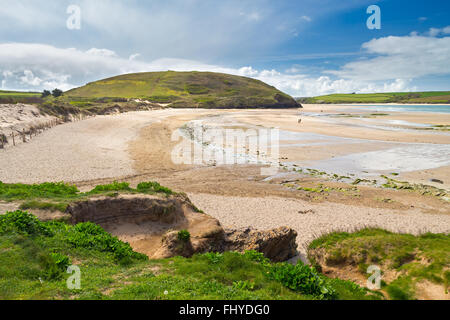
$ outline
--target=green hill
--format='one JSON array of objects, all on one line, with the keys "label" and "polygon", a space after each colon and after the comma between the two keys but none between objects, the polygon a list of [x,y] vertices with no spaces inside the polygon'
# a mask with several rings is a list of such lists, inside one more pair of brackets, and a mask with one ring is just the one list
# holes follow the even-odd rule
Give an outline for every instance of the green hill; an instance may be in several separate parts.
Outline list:
[{"label": "green hill", "polygon": [[91,99],[112,98],[142,99],[152,102],[170,104],[170,107],[211,108],[278,108],[301,107],[298,103],[290,96],[258,80],[249,78],[225,74],[206,72],[179,72],[170,71],[166,72],[156,72],[129,74],[114,77],[90,83],[82,87],[66,91],[65,96],[73,103],[82,103]]},{"label": "green hill", "polygon": [[8,91],[0,90],[0,104],[21,103],[37,103],[41,102],[41,93],[35,92],[28,92]]},{"label": "green hill", "polygon": [[334,94],[308,98],[300,98],[296,100],[302,103],[322,103],[326,104],[351,103],[417,103],[444,104],[450,103],[450,91],[437,91],[435,92],[415,92],[385,93],[363,94]]}]

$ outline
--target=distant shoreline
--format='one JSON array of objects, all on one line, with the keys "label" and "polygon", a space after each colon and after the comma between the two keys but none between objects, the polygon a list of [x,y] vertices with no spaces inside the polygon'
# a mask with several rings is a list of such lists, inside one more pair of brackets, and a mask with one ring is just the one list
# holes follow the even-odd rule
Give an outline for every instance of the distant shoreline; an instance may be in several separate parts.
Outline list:
[{"label": "distant shoreline", "polygon": [[408,105],[415,106],[423,106],[421,105],[428,106],[450,106],[450,104],[440,103],[388,103],[383,103],[370,102],[366,103],[302,103],[303,107],[305,105],[341,105],[343,106],[348,105],[361,106],[365,106],[369,105],[369,106],[373,105],[380,106],[397,106],[395,105],[402,106]]}]

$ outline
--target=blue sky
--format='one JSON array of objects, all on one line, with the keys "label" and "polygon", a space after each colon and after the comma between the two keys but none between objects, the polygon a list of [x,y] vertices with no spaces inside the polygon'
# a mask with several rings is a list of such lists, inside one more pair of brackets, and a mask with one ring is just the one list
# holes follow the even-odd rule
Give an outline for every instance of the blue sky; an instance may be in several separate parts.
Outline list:
[{"label": "blue sky", "polygon": [[[69,0],[0,0],[0,89],[38,90],[58,88],[67,89],[106,77],[128,72],[171,70],[192,70],[226,72],[260,79],[294,96],[309,96],[341,92],[368,92],[434,90],[450,90],[450,2],[439,0],[418,1],[386,0],[290,0],[286,1],[250,0],[165,0],[150,1],[128,0]],[[365,23],[370,15],[365,11],[372,4],[381,8],[381,30],[369,30]],[[68,5],[77,5],[80,9],[81,29],[75,30],[67,29]]]}]

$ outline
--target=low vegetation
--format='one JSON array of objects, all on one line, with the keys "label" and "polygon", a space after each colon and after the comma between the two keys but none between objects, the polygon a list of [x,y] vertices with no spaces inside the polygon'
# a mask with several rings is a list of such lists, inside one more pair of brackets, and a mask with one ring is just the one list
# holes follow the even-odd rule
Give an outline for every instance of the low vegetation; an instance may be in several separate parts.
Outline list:
[{"label": "low vegetation", "polygon": [[0,90],[0,104],[6,104],[27,103],[40,103],[44,100],[41,97],[41,93],[35,92],[24,92],[10,91],[6,91]]},{"label": "low vegetation", "polygon": [[156,182],[144,182],[139,184],[136,189],[130,187],[129,183],[116,181],[110,184],[102,185],[97,186],[90,191],[84,193],[80,192],[76,186],[67,184],[62,182],[57,183],[27,184],[5,184],[0,181],[0,200],[11,202],[16,201],[21,202],[20,209],[37,209],[64,212],[71,201],[82,200],[96,195],[113,196],[117,196],[118,192],[125,193],[156,194],[171,195],[176,193],[166,187],[162,186]]},{"label": "low vegetation", "polygon": [[308,98],[300,98],[297,100],[301,103],[309,103],[313,104],[320,103],[330,104],[355,103],[422,103],[445,104],[450,103],[450,91],[445,91],[441,92],[418,92],[410,93],[406,92],[392,93],[357,94],[334,94]]},{"label": "low vegetation", "polygon": [[[130,246],[107,233],[100,227],[91,223],[85,223],[70,225],[60,222],[42,222],[29,213],[17,211],[0,216],[0,299],[345,299],[368,299],[379,298],[375,294],[348,281],[328,279],[311,268],[300,263],[296,266],[285,263],[271,264],[262,254],[252,251],[243,254],[232,252],[203,254],[188,258],[177,257],[169,259],[149,261],[146,256],[133,251]],[[67,289],[66,281],[70,275],[65,272],[70,263],[77,265],[81,272],[81,289]]]},{"label": "low vegetation", "polygon": [[349,273],[349,277],[358,278],[357,273],[368,278],[367,269],[369,265],[376,265],[380,267],[383,275],[382,290],[392,299],[414,299],[419,298],[424,294],[420,288],[420,283],[432,283],[439,286],[442,294],[448,293],[450,282],[450,236],[445,234],[433,234],[429,233],[418,236],[406,234],[397,234],[377,229],[365,229],[354,233],[336,232],[321,237],[313,241],[309,247],[309,258],[321,269],[329,267],[339,267],[348,266],[353,268],[354,273]]},{"label": "low vegetation", "polygon": [[[397,234],[375,229],[368,229],[352,233],[333,233],[314,240],[309,247],[309,256],[313,267],[302,264],[272,263],[261,254],[253,251],[242,253],[208,253],[186,258],[178,257],[160,260],[148,260],[147,256],[135,252],[130,245],[109,234],[98,225],[88,222],[72,225],[62,221],[41,221],[25,211],[15,211],[0,215],[0,299],[317,299],[321,300],[338,299],[413,299],[421,297],[420,284],[432,283],[448,291],[450,280],[449,264],[450,236],[441,234],[427,234],[420,236]],[[98,195],[116,196],[120,193],[138,193],[170,195],[175,193],[155,182],[144,182],[133,188],[126,182],[116,182],[106,185],[100,185],[88,192],[82,193],[74,186],[62,183],[47,183],[30,185],[0,183],[0,200],[13,201],[22,201],[21,209],[34,208],[49,210],[65,210],[65,206],[72,201]],[[320,272],[330,266],[351,266],[353,272],[348,279],[358,273],[366,276],[366,268],[372,264],[379,265],[386,276],[380,292],[368,290],[354,282],[326,276]],[[67,267],[73,264],[78,266],[82,273],[81,289],[68,289],[66,283],[68,278]],[[179,240],[188,241],[191,235],[186,229],[178,232]]]},{"label": "low vegetation", "polygon": [[407,190],[419,193],[423,195],[434,196],[440,198],[445,198],[449,195],[445,189],[435,188],[437,187],[422,184],[418,184],[410,183],[405,181],[401,181],[382,175],[381,177],[386,180],[382,185],[382,187],[385,188],[401,190]]}]

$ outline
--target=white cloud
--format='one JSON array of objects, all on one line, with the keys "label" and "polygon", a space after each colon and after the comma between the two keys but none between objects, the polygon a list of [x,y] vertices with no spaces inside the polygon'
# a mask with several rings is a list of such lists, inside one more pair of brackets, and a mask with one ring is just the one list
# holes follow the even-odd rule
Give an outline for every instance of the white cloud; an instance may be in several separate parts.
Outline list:
[{"label": "white cloud", "polygon": [[275,74],[272,72],[266,72],[262,71],[255,77],[274,86],[283,91],[295,96],[303,97],[325,95],[335,93],[350,93],[354,92],[361,93],[390,92],[413,91],[417,88],[409,87],[411,80],[399,79],[392,81],[377,83],[379,82],[368,82],[351,80],[337,79],[332,79],[327,76],[322,76],[315,78],[300,74],[294,75],[283,74],[281,73]]},{"label": "white cloud", "polygon": [[409,87],[410,82],[409,78],[396,78],[392,81],[382,82],[367,82],[356,80],[332,79],[326,76],[312,77],[301,73],[295,66],[286,72],[281,72],[274,69],[268,70],[258,70],[249,65],[239,68],[228,68],[199,62],[191,60],[164,58],[148,62],[141,61],[135,54],[133,59],[121,57],[111,50],[94,48],[84,51],[71,48],[65,49],[47,45],[39,44],[9,43],[11,44],[0,44],[0,71],[3,88],[33,90],[52,89],[56,87],[66,90],[93,81],[120,74],[135,72],[175,70],[173,71],[208,71],[226,73],[255,78],[274,86],[283,91],[295,96],[312,96],[340,92],[371,92],[394,91],[409,91],[413,89]]},{"label": "white cloud", "polygon": [[312,18],[306,15],[304,15],[300,17],[300,20],[308,22],[311,22],[312,20]]},{"label": "white cloud", "polygon": [[104,57],[117,57],[117,55],[114,51],[106,49],[102,49],[92,48],[85,52],[89,55]]},{"label": "white cloud", "polygon": [[[450,37],[441,37],[443,38],[419,36],[415,33],[408,36],[390,36],[372,40],[363,44],[362,48],[370,54],[376,55],[376,57],[365,60],[361,60],[348,63],[339,70],[333,70],[327,72],[346,79],[372,81],[378,81],[398,79],[412,79],[430,75],[443,75],[450,74]],[[450,31],[445,28],[441,32],[445,32]]]},{"label": "white cloud", "polygon": [[30,70],[24,70],[24,76],[20,77],[20,81],[21,80],[23,84],[30,86],[41,86],[39,85],[43,82],[42,81],[39,77],[34,76],[33,72]]},{"label": "white cloud", "polygon": [[131,55],[130,54],[129,60],[131,61],[135,60],[142,55],[138,53],[136,53]]},{"label": "white cloud", "polygon": [[430,28],[427,34],[432,37],[434,37],[438,36],[442,34],[450,34],[450,26],[446,26],[448,27],[440,28]]},{"label": "white cloud", "polygon": [[88,79],[116,74],[125,73],[136,71],[146,71],[147,65],[143,63],[120,58],[112,50],[92,48],[86,51],[81,51],[73,48],[63,49],[48,45],[39,44],[9,43],[7,44],[0,44],[0,71],[3,75],[3,88],[7,85],[12,88],[16,88],[39,89],[43,88],[47,89],[57,86],[63,89],[71,88],[83,83]]}]

